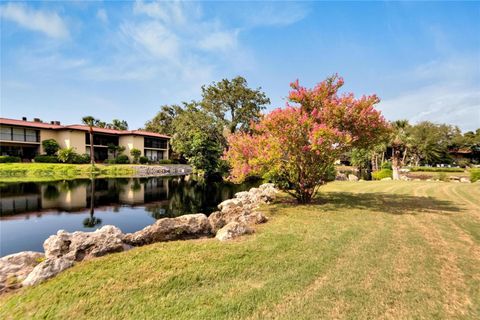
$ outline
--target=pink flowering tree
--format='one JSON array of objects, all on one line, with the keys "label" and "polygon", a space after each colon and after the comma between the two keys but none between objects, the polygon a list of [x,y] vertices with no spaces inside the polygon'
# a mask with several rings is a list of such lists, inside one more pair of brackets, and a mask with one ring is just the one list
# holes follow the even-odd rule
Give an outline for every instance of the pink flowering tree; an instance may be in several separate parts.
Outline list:
[{"label": "pink flowering tree", "polygon": [[257,123],[252,125],[252,133],[235,133],[228,138],[229,148],[223,156],[231,165],[231,180],[239,182],[252,175],[262,176],[273,181],[282,189],[297,199],[299,203],[307,203],[311,201],[320,186],[334,179],[334,163],[343,153],[351,148],[368,148],[377,144],[385,138],[389,131],[389,126],[380,113],[373,107],[380,101],[375,95],[356,98],[351,94],[339,94],[338,91],[343,84],[343,79],[335,75],[320,83],[311,90],[301,86],[298,81],[291,84],[292,90],[289,95],[289,101],[285,108],[275,110],[265,116]]}]

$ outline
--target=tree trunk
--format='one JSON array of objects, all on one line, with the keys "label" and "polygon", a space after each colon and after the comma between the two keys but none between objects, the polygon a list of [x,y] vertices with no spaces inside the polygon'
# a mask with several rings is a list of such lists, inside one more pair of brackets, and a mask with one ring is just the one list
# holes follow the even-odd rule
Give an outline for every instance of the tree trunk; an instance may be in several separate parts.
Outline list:
[{"label": "tree trunk", "polygon": [[399,170],[400,168],[400,151],[398,150],[393,149],[392,152],[392,168],[393,172],[392,176],[393,180],[399,180],[400,178]]},{"label": "tree trunk", "polygon": [[408,151],[408,147],[407,149],[406,147],[403,155],[403,158],[401,164],[401,165],[405,165],[406,157]]},{"label": "tree trunk", "polygon": [[94,155],[94,151],[93,134],[93,130],[94,129],[90,128],[90,161],[93,166],[95,163]]}]

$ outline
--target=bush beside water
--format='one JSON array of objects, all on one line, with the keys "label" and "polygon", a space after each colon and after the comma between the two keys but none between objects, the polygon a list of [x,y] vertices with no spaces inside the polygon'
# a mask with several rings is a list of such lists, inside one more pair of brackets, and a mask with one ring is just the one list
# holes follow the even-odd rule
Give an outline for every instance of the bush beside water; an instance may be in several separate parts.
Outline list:
[{"label": "bush beside water", "polygon": [[21,159],[19,157],[13,156],[0,156],[0,163],[16,163],[21,162]]},{"label": "bush beside water", "polygon": [[380,180],[386,178],[392,178],[392,174],[393,174],[392,170],[388,169],[382,169],[378,171],[372,173],[372,176],[374,180]]},{"label": "bush beside water", "polygon": [[59,162],[57,157],[54,155],[37,155],[36,157],[35,155],[34,162],[37,163],[57,163]]}]

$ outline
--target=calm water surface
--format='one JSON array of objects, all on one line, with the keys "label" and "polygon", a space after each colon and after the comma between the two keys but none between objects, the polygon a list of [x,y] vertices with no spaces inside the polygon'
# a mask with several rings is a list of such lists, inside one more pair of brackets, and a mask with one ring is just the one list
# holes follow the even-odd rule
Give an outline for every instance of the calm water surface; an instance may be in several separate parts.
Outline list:
[{"label": "calm water surface", "polygon": [[71,232],[76,231],[92,231],[104,225],[115,225],[125,232],[133,232],[153,223],[158,218],[173,217],[191,213],[203,213],[208,214],[216,210],[216,206],[222,201],[233,197],[236,192],[247,190],[252,187],[258,186],[259,182],[234,185],[218,182],[207,183],[194,180],[187,176],[162,178],[99,179],[91,180],[87,179],[42,183],[16,183],[0,184],[0,256],[26,250],[43,251],[42,245],[44,240],[61,229]]}]

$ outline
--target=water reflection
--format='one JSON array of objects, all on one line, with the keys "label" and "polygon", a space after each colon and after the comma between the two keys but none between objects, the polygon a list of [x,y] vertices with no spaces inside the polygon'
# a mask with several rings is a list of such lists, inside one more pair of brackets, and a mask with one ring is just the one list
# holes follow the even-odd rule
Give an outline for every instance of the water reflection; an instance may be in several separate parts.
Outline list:
[{"label": "water reflection", "polygon": [[23,250],[41,250],[43,241],[50,235],[56,233],[60,228],[70,232],[77,231],[89,231],[108,224],[115,225],[121,228],[123,232],[134,232],[152,223],[157,219],[165,217],[173,217],[185,214],[202,212],[208,214],[216,210],[216,206],[224,200],[233,197],[234,193],[248,189],[259,184],[259,181],[241,185],[233,185],[219,182],[211,183],[196,180],[189,176],[154,178],[90,179],[83,179],[43,183],[16,183],[0,184],[0,256]]},{"label": "water reflection", "polygon": [[180,216],[184,214],[202,212],[208,214],[214,211],[219,202],[232,197],[234,193],[256,186],[256,182],[240,185],[235,185],[219,182],[207,183],[193,179],[189,175],[180,177],[156,178],[127,178],[105,179],[82,179],[43,183],[10,183],[0,185],[0,219],[8,219],[24,217],[31,215],[40,216],[46,212],[57,211],[74,213],[88,209],[93,222],[96,207],[118,212],[120,206],[142,206],[155,218]]}]

